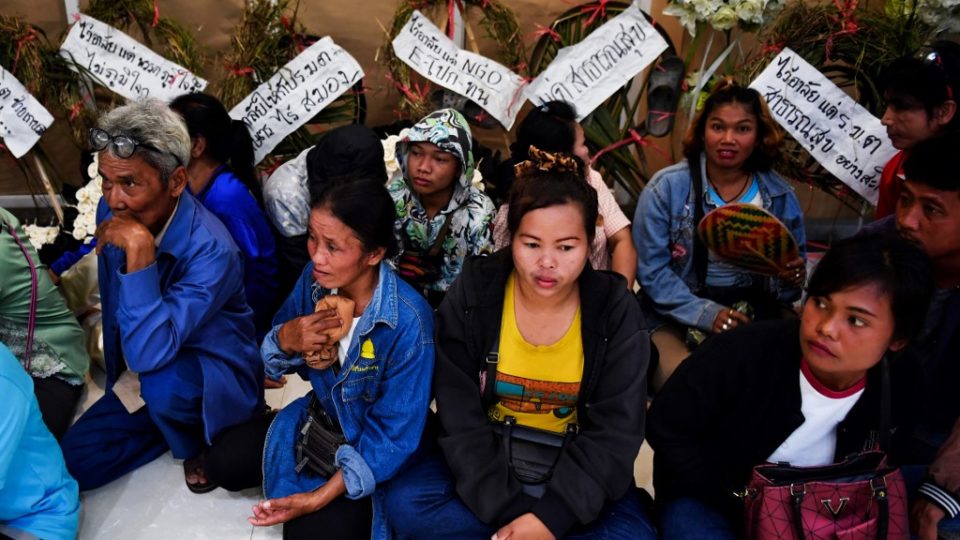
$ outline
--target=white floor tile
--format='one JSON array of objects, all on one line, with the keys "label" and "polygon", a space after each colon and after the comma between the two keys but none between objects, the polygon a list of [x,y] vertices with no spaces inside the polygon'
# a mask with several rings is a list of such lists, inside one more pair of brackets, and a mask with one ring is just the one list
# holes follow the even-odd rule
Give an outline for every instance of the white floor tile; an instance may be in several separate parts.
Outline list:
[{"label": "white floor tile", "polygon": [[[197,540],[251,538],[254,528],[245,520],[251,513],[251,508],[260,498],[260,489],[253,489],[232,493],[219,489],[203,495],[191,494],[184,482],[181,461],[173,459],[170,453],[166,453],[155,461],[104,487],[83,494],[79,539],[110,538],[126,538],[148,540],[193,539]],[[281,538],[281,527],[275,526],[257,532],[257,538]]]},{"label": "white floor tile", "polygon": [[[83,493],[79,539],[124,538],[135,540],[171,540],[242,539],[255,538],[261,540],[282,538],[282,527],[254,527],[247,522],[252,506],[262,497],[259,488],[233,493],[220,489],[201,495],[190,493],[184,482],[182,463],[168,452],[149,464],[101,488]],[[92,369],[77,411],[77,417],[104,394],[104,373],[97,369]],[[291,377],[286,387],[267,391],[266,400],[273,406],[283,405],[285,394],[302,395],[310,388],[299,383],[299,377]]]}]

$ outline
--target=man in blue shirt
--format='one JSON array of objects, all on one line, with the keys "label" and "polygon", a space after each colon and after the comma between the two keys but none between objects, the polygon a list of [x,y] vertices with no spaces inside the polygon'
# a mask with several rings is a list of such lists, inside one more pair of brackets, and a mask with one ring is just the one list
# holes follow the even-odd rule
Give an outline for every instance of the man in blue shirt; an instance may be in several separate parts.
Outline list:
[{"label": "man in blue shirt", "polygon": [[243,294],[243,265],[240,253],[223,224],[185,191],[191,139],[181,119],[160,101],[144,101],[119,107],[105,115],[90,133],[90,145],[98,154],[103,194],[97,216],[97,244],[107,382],[106,392],[67,433],[61,442],[68,467],[83,490],[99,487],[152,460],[170,448],[175,459],[183,459],[187,486],[199,494],[214,488],[203,472],[203,454],[213,437],[224,428],[244,421],[263,410],[263,370],[256,346],[253,316]]},{"label": "man in blue shirt", "polygon": [[0,417],[0,538],[21,538],[24,533],[47,540],[71,540],[76,537],[79,518],[79,496],[76,482],[69,475],[64,465],[63,457],[55,439],[44,424],[34,393],[32,380],[8,348],[0,343],[0,394],[3,398],[3,413]]}]

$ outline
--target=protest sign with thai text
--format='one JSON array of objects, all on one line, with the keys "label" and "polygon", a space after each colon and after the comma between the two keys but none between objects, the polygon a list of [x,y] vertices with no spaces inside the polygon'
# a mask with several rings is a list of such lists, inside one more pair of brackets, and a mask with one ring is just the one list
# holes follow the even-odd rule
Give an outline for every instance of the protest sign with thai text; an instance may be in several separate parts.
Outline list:
[{"label": "protest sign with thai text", "polygon": [[630,7],[592,32],[578,44],[561,49],[554,60],[525,90],[525,97],[538,105],[554,100],[560,100],[575,104],[579,121],[587,116],[603,102],[654,61],[669,45],[647,20],[635,1]]},{"label": "protest sign with thai text", "polygon": [[78,20],[72,27],[60,49],[60,53],[81,67],[99,84],[128,99],[156,98],[168,102],[182,94],[201,91],[207,86],[207,81],[196,76],[181,66],[164,58],[119,30],[89,16],[80,15]]},{"label": "protest sign with thai text", "polygon": [[255,153],[255,162],[258,163],[285,138],[303,125],[363,78],[364,73],[360,65],[346,50],[335,44],[331,37],[325,37],[304,50],[231,110],[230,116],[245,123],[252,137]]},{"label": "protest sign with thai text", "polygon": [[15,157],[20,158],[30,150],[52,123],[54,118],[27,90],[11,73],[0,67],[0,136],[6,146]]},{"label": "protest sign with thai text", "polygon": [[473,101],[509,130],[523,102],[521,93],[524,83],[523,78],[504,66],[484,56],[461,49],[420,12],[415,10],[391,44],[396,56],[422,76]]},{"label": "protest sign with thai text", "polygon": [[881,122],[825,76],[796,53],[788,48],[783,50],[751,84],[765,99],[775,120],[786,130],[828,171],[870,203],[876,204],[881,173],[886,163],[897,151],[892,145]]}]

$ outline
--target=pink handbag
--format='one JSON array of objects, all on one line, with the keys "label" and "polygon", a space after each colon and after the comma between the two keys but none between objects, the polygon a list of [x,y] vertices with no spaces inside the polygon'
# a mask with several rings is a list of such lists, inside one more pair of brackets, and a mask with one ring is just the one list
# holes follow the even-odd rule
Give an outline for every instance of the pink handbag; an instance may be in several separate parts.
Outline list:
[{"label": "pink handbag", "polygon": [[741,495],[745,504],[746,538],[762,540],[844,539],[909,539],[908,508],[905,483],[900,470],[887,465],[885,453],[878,451],[867,451],[839,463],[818,467],[797,467],[781,464],[766,464],[755,467],[747,488]]}]

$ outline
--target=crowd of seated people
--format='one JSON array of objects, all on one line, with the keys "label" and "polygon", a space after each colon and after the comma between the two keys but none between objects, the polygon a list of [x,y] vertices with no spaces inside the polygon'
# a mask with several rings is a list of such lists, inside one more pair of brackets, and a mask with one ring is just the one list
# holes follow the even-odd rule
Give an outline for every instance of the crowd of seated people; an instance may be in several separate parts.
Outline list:
[{"label": "crowd of seated people", "polygon": [[[496,539],[735,538],[743,535],[744,504],[732,494],[745,486],[754,467],[766,463],[818,466],[840,461],[886,430],[894,436],[886,452],[907,478],[911,532],[923,540],[960,528],[960,217],[960,134],[953,129],[960,82],[960,53],[954,44],[938,42],[923,57],[896,60],[882,79],[888,107],[882,121],[897,149],[884,174],[879,219],[851,238],[834,241],[809,276],[803,211],[791,184],[775,171],[783,136],[758,92],[727,79],[714,87],[685,135],[682,160],[657,172],[642,191],[632,222],[625,216],[590,159],[574,104],[556,101],[535,106],[520,123],[507,165],[494,180],[510,187],[500,210],[474,181],[473,137],[467,120],[456,109],[437,109],[415,123],[396,145],[401,172],[388,182],[380,140],[363,125],[336,128],[260,184],[254,172],[249,136],[216,99],[205,94],[132,102],[104,114],[88,136],[102,182],[95,243],[102,316],[106,393],[73,421],[90,361],[83,332],[13,214],[0,209],[0,388],[7,411],[0,423],[0,538],[74,538],[84,492],[107,484],[168,452],[183,463],[184,483],[194,493],[262,487],[264,497],[246,518],[254,526],[282,525],[284,538],[492,538]],[[799,248],[774,276],[741,267],[705,248],[695,231],[703,215],[732,204],[759,206],[782,223]],[[308,381],[309,393],[276,411],[264,405],[264,385],[281,385],[286,375]],[[654,450],[652,496],[636,486],[633,468],[645,436]],[[880,413],[886,391],[893,396],[890,418]]]}]

